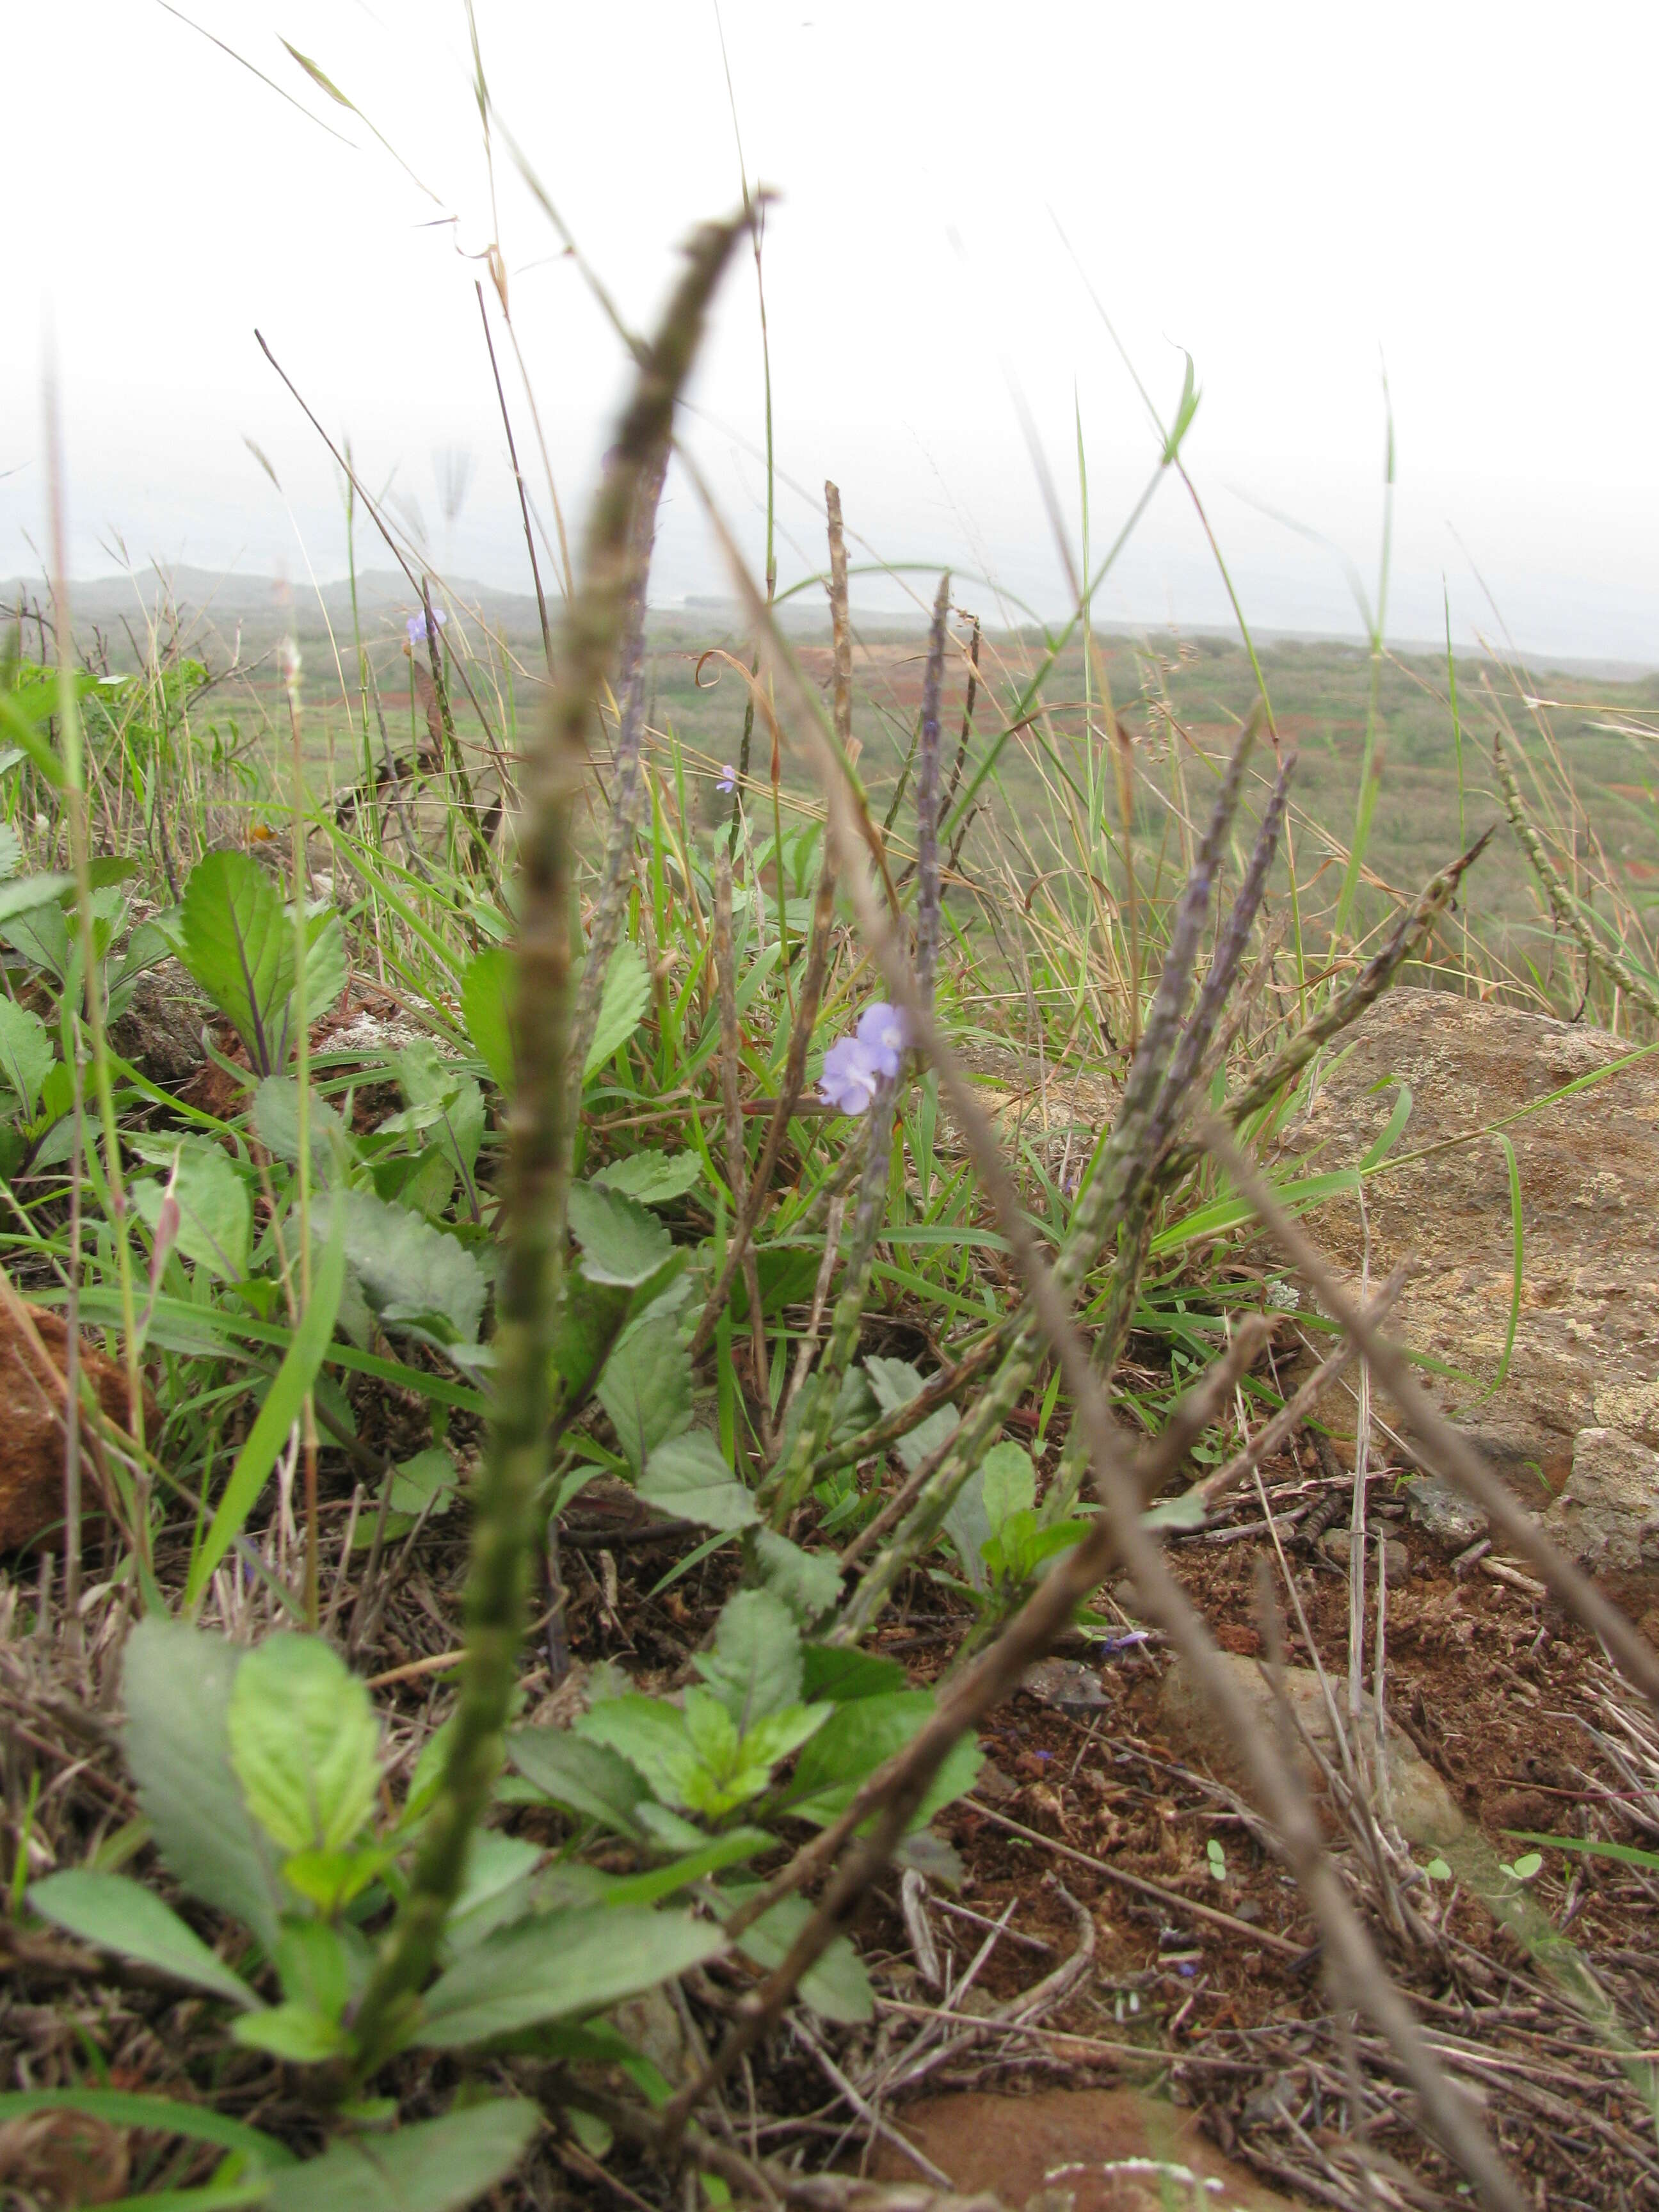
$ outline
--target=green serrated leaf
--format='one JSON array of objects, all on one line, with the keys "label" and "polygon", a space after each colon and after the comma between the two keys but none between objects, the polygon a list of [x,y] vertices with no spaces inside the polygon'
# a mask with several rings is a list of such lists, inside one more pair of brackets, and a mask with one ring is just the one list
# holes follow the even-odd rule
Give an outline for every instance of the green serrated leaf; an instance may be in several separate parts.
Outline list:
[{"label": "green serrated leaf", "polygon": [[692,1376],[690,1355],[672,1320],[647,1321],[631,1329],[611,1353],[595,1385],[595,1394],[615,1428],[623,1455],[639,1477],[653,1453],[689,1428],[692,1417]]},{"label": "green serrated leaf", "polygon": [[588,1182],[573,1185],[568,1196],[571,1233],[583,1250],[583,1273],[592,1282],[630,1289],[642,1284],[664,1266],[673,1249],[668,1230],[635,1200]]},{"label": "green serrated leaf", "polygon": [[[220,1146],[206,1143],[181,1150],[174,1188],[179,1218],[175,1249],[221,1280],[241,1281],[249,1275],[253,1208],[247,1184]],[[155,1231],[165,1194],[162,1182],[144,1178],[133,1182],[129,1192],[142,1219]]]},{"label": "green serrated leaf", "polygon": [[639,1835],[635,1809],[647,1791],[645,1777],[621,1752],[599,1741],[559,1728],[526,1726],[508,1734],[507,1752],[514,1767],[551,1802],[580,1818],[596,1820],[627,1837]]},{"label": "green serrated leaf", "polygon": [[42,1088],[55,1058],[51,1039],[40,1018],[8,997],[0,994],[0,1077],[21,1101],[27,1116],[33,1116]]},{"label": "green serrated leaf", "polygon": [[228,1719],[234,1676],[244,1655],[224,1638],[151,1614],[137,1624],[128,1641],[122,1671],[125,1755],[162,1861],[187,1892],[250,1927],[269,1955],[277,1941],[280,1889],[270,1854],[247,1812],[230,1758]]},{"label": "green serrated leaf", "polygon": [[705,1431],[697,1431],[660,1443],[651,1453],[638,1486],[640,1495],[669,1516],[688,1519],[714,1529],[727,1532],[756,1524],[760,1517],[753,1497],[725,1462],[715,1439]]},{"label": "green serrated leaf", "polygon": [[702,1177],[702,1163],[696,1152],[689,1150],[672,1154],[659,1150],[647,1150],[611,1164],[591,1177],[594,1186],[614,1191],[647,1205],[664,1204],[685,1194]]},{"label": "green serrated leaf", "polygon": [[590,1078],[632,1036],[642,1020],[650,996],[650,974],[635,945],[626,939],[617,946],[605,975],[593,1037],[585,1061],[584,1079]]},{"label": "green serrated leaf", "polygon": [[905,1691],[909,1686],[901,1662],[852,1648],[811,1643],[803,1645],[804,1672],[802,1694],[808,1701],[830,1700],[839,1704]]},{"label": "green serrated leaf", "polygon": [[461,2212],[507,2178],[517,2166],[541,2124],[539,2111],[526,2100],[501,2099],[460,2107],[436,2119],[416,2123],[388,2134],[368,2134],[337,2140],[319,2158],[285,2169],[276,2177],[266,2201],[266,2212]]},{"label": "green serrated leaf", "polygon": [[135,1881],[121,1875],[77,1869],[58,1873],[32,1885],[27,1893],[30,1905],[42,1917],[96,1947],[133,1960],[244,2007],[258,2007],[257,1996],[168,1905]]},{"label": "green serrated leaf", "polygon": [[802,1677],[800,1638],[789,1607],[771,1590],[738,1591],[724,1606],[716,1626],[714,1651],[696,1654],[693,1663],[731,1717],[740,1735],[746,1735],[762,1718],[799,1703]]},{"label": "green serrated leaf", "polygon": [[451,1967],[426,1994],[416,2040],[422,2047],[452,2049],[487,2040],[550,2021],[596,2012],[706,1961],[726,1948],[719,1928],[684,1913],[621,1907],[601,1912],[580,1910],[556,1911],[501,1931]]},{"label": "green serrated leaf", "polygon": [[841,1588],[841,1571],[833,1552],[808,1552],[772,1529],[764,1528],[756,1539],[757,1558],[764,1587],[775,1594],[788,1608],[799,1629],[804,1632],[813,1626],[838,1604]]},{"label": "green serrated leaf", "polygon": [[471,1042],[501,1091],[510,1093],[514,1081],[514,1051],[511,1031],[511,1011],[517,977],[513,953],[502,947],[489,947],[475,955],[463,972],[459,996],[462,1019]]},{"label": "green serrated leaf", "polygon": [[486,1294],[486,1283],[477,1258],[457,1237],[440,1230],[406,1208],[386,1202],[365,1191],[350,1190],[325,1193],[313,1209],[314,1234],[329,1236],[337,1207],[342,1220],[346,1258],[368,1304],[386,1329],[419,1328],[446,1343],[476,1343]]},{"label": "green serrated leaf", "polygon": [[[700,1764],[699,1752],[692,1740],[684,1712],[665,1702],[638,1693],[605,1699],[577,1719],[573,1729],[579,1738],[613,1752],[635,1771],[654,1797],[667,1806],[684,1806],[689,1802],[686,1792]],[[628,1810],[637,1820],[641,1802],[637,1797]]]},{"label": "green serrated leaf", "polygon": [[379,1730],[367,1690],[321,1637],[283,1632],[271,1638],[246,1656],[237,1672],[228,1715],[231,1759],[250,1811],[283,1851],[335,1850],[353,1844],[372,1815],[380,1780]]},{"label": "green serrated leaf", "polygon": [[[796,1816],[823,1826],[840,1815],[869,1774],[910,1741],[930,1717],[935,1706],[931,1692],[908,1691],[862,1698],[837,1705],[834,1715],[804,1748],[789,1786],[788,1809]],[[953,1746],[918,1809],[912,1825],[923,1826],[940,1809],[971,1786],[981,1760],[978,1747],[970,1737]]]},{"label": "green serrated leaf", "polygon": [[[802,1978],[798,1988],[802,1999],[827,2021],[858,2025],[873,2018],[873,1995],[865,1970],[848,1937],[837,1936]],[[789,1896],[771,1907],[748,1927],[737,1941],[743,1954],[768,1973],[781,1966],[811,1917],[814,1907],[805,1899]]]}]

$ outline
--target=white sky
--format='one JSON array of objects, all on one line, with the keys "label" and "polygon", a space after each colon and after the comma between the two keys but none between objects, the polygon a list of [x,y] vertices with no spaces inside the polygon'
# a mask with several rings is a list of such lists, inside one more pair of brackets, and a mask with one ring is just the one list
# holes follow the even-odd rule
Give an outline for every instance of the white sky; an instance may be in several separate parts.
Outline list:
[{"label": "white sky", "polygon": [[[780,189],[766,250],[779,467],[810,495],[781,492],[781,582],[821,565],[817,487],[835,476],[852,526],[881,557],[975,568],[1051,613],[1066,591],[1009,385],[1023,389],[1075,529],[1079,507],[1073,402],[1081,411],[1097,553],[1153,466],[1153,432],[1052,219],[1054,213],[1162,408],[1173,408],[1188,348],[1204,393],[1186,453],[1251,618],[1265,626],[1353,630],[1358,621],[1340,562],[1261,512],[1269,507],[1334,540],[1376,588],[1387,364],[1400,457],[1389,633],[1433,637],[1446,577],[1459,638],[1496,627],[1476,570],[1523,647],[1659,662],[1659,417],[1646,392],[1659,332],[1651,131],[1659,14],[1651,6],[1190,0],[1178,9],[1056,0],[725,0],[724,25],[749,170]],[[441,567],[523,588],[528,574],[471,287],[493,226],[460,0],[184,0],[185,12],[351,141],[343,145],[153,0],[54,0],[8,21],[7,253],[0,353],[0,575],[33,569],[46,520],[41,395],[47,326],[54,327],[65,423],[73,572],[110,574],[118,535],[131,556],[294,577],[343,571],[342,514],[328,459],[252,342],[256,323],[330,430],[349,434],[363,477],[417,501]],[[675,240],[737,198],[738,166],[712,0],[477,0],[486,67],[503,118],[627,314],[647,320],[673,275]],[[620,352],[498,145],[499,221],[520,333],[573,528],[621,385]],[[753,267],[729,277],[689,434],[757,559],[763,497],[761,379]],[[1169,481],[1096,605],[1103,619],[1225,621],[1225,597],[1184,491]],[[653,598],[724,588],[689,486],[672,486]],[[310,54],[391,141],[436,203],[288,59],[278,35]],[[469,448],[477,469],[454,526],[442,520],[434,455]],[[522,386],[503,358],[521,456],[534,451]],[[962,580],[958,599],[997,613],[991,586]],[[246,437],[270,458],[288,507],[247,452]]]}]

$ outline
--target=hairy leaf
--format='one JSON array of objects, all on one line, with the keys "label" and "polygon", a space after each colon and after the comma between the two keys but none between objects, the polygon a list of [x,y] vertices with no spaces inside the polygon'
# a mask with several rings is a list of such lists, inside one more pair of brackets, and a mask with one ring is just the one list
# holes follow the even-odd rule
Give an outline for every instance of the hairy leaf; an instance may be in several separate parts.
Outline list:
[{"label": "hairy leaf", "polygon": [[592,1076],[632,1036],[643,1018],[650,996],[650,974],[635,945],[625,939],[616,947],[605,978],[593,1036],[585,1062],[584,1079]]},{"label": "hairy leaf", "polygon": [[338,2139],[319,2158],[280,2172],[265,2202],[266,2212],[461,2212],[513,2172],[540,2125],[540,2113],[527,2100],[500,2099],[460,2107],[440,2118],[403,2127],[390,2134],[366,2134]]},{"label": "hairy leaf", "polygon": [[595,1394],[614,1425],[622,1450],[638,1477],[653,1455],[690,1427],[692,1416],[692,1376],[690,1357],[672,1320],[646,1321],[630,1330],[608,1358],[595,1385]]},{"label": "hairy leaf", "polygon": [[696,1654],[693,1663],[733,1720],[739,1735],[746,1734],[757,1721],[799,1702],[802,1676],[800,1638],[788,1607],[770,1590],[741,1590],[728,1600],[718,1620],[714,1652]]},{"label": "hairy leaf", "polygon": [[337,1208],[342,1221],[346,1257],[369,1306],[386,1329],[417,1328],[442,1343],[475,1344],[487,1294],[484,1277],[475,1255],[454,1237],[439,1230],[412,1212],[360,1190],[326,1193],[313,1209],[313,1226],[318,1236],[330,1235]]},{"label": "hairy leaf", "polygon": [[607,1911],[556,1911],[499,1932],[452,1966],[427,1993],[416,2040],[427,2048],[454,2048],[509,2033],[547,2021],[596,2012],[707,1960],[726,1947],[720,1929],[684,1913],[618,1906]]},{"label": "hairy leaf", "polygon": [[228,1718],[234,1678],[244,1654],[223,1638],[153,1614],[137,1624],[127,1644],[123,1666],[125,1755],[163,1863],[187,1892],[250,1927],[269,1955],[276,1943],[280,1891],[270,1856],[246,1809],[230,1758]]},{"label": "hairy leaf", "polygon": [[79,1869],[58,1873],[32,1885],[27,1895],[36,1912],[91,1944],[137,1961],[244,2007],[258,2007],[258,1999],[240,1977],[226,1966],[173,1910],[137,1881],[121,1875]]},{"label": "hairy leaf", "polygon": [[760,1517],[752,1496],[725,1462],[714,1437],[701,1431],[665,1441],[653,1449],[638,1486],[640,1495],[667,1515],[689,1519],[716,1530],[731,1531],[755,1524]]},{"label": "hairy leaf", "polygon": [[688,1150],[671,1154],[659,1150],[645,1150],[613,1163],[598,1171],[591,1179],[596,1186],[617,1192],[647,1205],[664,1204],[683,1195],[701,1179],[702,1162],[695,1152]]},{"label": "hairy leaf", "polygon": [[583,1252],[583,1273],[592,1283],[630,1288],[644,1283],[663,1266],[673,1249],[668,1230],[635,1200],[591,1183],[573,1184],[568,1197],[570,1230]]}]

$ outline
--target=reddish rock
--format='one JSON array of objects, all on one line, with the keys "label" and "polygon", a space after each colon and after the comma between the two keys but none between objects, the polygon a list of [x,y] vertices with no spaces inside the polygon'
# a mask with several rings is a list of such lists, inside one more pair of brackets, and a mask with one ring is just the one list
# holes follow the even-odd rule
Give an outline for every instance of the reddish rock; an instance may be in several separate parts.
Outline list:
[{"label": "reddish rock", "polygon": [[[40,1356],[10,1307],[0,1308],[0,1554],[27,1547],[44,1537],[61,1549],[64,1465],[64,1401],[60,1386],[68,1353],[68,1330],[64,1319],[49,1311],[28,1305],[26,1312],[53,1371],[44,1370]],[[80,1348],[81,1365],[107,1419],[125,1429],[131,1426],[125,1376],[122,1369],[82,1335]],[[82,1493],[88,1513],[98,1507],[96,1478],[89,1462],[83,1461]],[[146,1396],[147,1433],[152,1433],[158,1417]]]}]

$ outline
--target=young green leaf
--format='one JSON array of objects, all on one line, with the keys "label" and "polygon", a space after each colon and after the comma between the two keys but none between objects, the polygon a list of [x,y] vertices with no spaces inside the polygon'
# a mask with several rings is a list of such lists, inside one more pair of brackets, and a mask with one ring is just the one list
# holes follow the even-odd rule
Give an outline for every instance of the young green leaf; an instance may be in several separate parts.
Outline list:
[{"label": "young green leaf", "polygon": [[714,1437],[700,1430],[659,1444],[652,1452],[638,1486],[640,1495],[667,1515],[686,1518],[714,1529],[727,1532],[755,1524],[760,1517],[752,1496],[726,1464]]},{"label": "young green leaf", "polygon": [[726,1948],[720,1929],[682,1913],[619,1906],[606,1911],[566,1910],[550,1912],[500,1931],[449,1968],[427,1993],[416,2041],[425,2048],[453,2049],[509,2033],[547,2021],[596,2012],[702,1963]]},{"label": "young green leaf", "polygon": [[230,1759],[228,1718],[234,1679],[244,1655],[224,1638],[151,1614],[138,1623],[127,1641],[121,1685],[126,1715],[123,1747],[161,1857],[187,1892],[250,1927],[269,1956],[276,1944],[281,1892],[269,1851],[247,1813]]},{"label": "young green leaf", "polygon": [[293,2063],[324,2063],[351,2050],[349,2033],[337,2020],[305,2002],[291,2000],[241,2016],[232,2026],[232,2039],[240,2045],[262,2051]]},{"label": "young green leaf", "polygon": [[29,1903],[40,1916],[98,1948],[127,1957],[244,2007],[258,2007],[258,1999],[240,1977],[229,1969],[169,1906],[136,1881],[118,1874],[76,1869],[51,1875],[33,1884],[27,1892]]},{"label": "young green leaf", "polygon": [[[252,1201],[246,1182],[218,1145],[191,1142],[180,1150],[173,1191],[179,1214],[175,1249],[183,1255],[221,1280],[241,1281],[249,1275],[252,1218]],[[165,1185],[146,1177],[134,1182],[130,1193],[140,1217],[154,1231],[158,1224]]]},{"label": "young green leaf", "polygon": [[316,2160],[284,2169],[276,2176],[265,2201],[265,2212],[461,2212],[507,2178],[518,2165],[540,2124],[540,2113],[527,2100],[493,2099],[387,2133],[342,2137]]},{"label": "young green leaf", "polygon": [[231,1757],[249,1810],[284,1853],[338,1850],[354,1842],[372,1815],[380,1781],[379,1731],[367,1690],[329,1644],[319,1636],[278,1633],[249,1653],[238,1668],[228,1715]]}]

